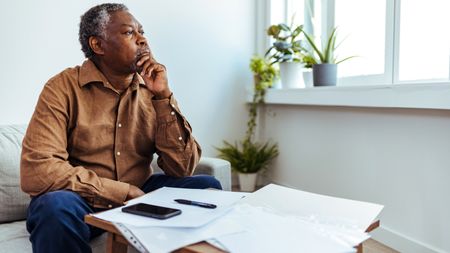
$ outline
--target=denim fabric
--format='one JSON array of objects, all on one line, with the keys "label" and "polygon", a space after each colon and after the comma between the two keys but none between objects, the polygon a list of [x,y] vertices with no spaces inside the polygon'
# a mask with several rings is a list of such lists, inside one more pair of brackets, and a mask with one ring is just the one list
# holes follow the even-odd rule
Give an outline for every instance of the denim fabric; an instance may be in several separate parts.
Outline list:
[{"label": "denim fabric", "polygon": [[215,178],[211,176],[207,175],[195,175],[188,177],[184,177],[180,178],[168,176],[161,173],[156,173],[158,174],[153,174],[141,188],[145,193],[150,192],[165,186],[170,187],[184,188],[197,189],[202,189],[213,188],[221,190],[222,187],[219,181]]},{"label": "denim fabric", "polygon": [[[33,198],[28,208],[27,219],[27,229],[30,234],[30,238],[34,253],[57,253],[61,252],[70,253],[90,253],[91,249],[88,242],[93,238],[101,234],[103,230],[90,226],[83,221],[86,214],[97,212],[104,210],[91,207],[86,201],[75,192],[64,190],[60,190],[46,193]],[[149,192],[165,186],[172,187],[199,189],[211,188],[222,189],[220,182],[212,176],[204,175],[197,175],[189,177],[179,178],[163,175],[165,174],[155,174],[149,178],[142,188],[143,192]]]}]

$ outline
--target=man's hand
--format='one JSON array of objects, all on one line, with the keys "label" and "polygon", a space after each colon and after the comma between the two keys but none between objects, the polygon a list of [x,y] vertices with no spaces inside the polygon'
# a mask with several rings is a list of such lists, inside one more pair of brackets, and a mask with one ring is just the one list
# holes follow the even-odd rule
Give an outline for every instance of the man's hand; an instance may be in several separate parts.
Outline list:
[{"label": "man's hand", "polygon": [[130,188],[128,194],[126,198],[126,201],[136,198],[145,194],[142,190],[137,187],[133,185],[130,185]]},{"label": "man's hand", "polygon": [[151,53],[143,55],[136,64],[138,68],[143,70],[139,73],[143,78],[147,86],[150,90],[154,94],[156,99],[161,99],[168,98],[171,94],[168,84],[167,72],[165,66],[157,62],[153,57]]}]

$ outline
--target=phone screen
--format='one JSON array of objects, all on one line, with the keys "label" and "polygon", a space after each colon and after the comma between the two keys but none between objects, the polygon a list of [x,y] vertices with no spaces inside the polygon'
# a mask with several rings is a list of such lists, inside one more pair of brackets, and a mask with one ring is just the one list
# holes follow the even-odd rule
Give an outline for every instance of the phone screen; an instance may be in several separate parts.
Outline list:
[{"label": "phone screen", "polygon": [[161,219],[165,219],[181,214],[181,210],[177,209],[154,205],[142,203],[138,203],[133,205],[122,208],[123,213],[124,212],[150,217]]}]

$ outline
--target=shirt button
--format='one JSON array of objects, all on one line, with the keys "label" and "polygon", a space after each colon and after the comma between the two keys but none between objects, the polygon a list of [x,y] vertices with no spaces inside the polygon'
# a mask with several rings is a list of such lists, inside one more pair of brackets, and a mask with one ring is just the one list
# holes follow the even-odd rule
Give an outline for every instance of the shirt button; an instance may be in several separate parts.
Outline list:
[{"label": "shirt button", "polygon": [[181,142],[182,138],[181,136],[177,138],[179,139],[177,140],[180,140]]},{"label": "shirt button", "polygon": [[110,204],[109,203],[108,208],[112,208],[112,205]]},{"label": "shirt button", "polygon": [[118,127],[121,128],[122,126],[121,122],[120,124],[119,122]]},{"label": "shirt button", "polygon": [[171,115],[175,115],[175,112],[173,111],[172,110]]},{"label": "shirt button", "polygon": [[119,152],[116,153],[119,157],[121,153]]}]

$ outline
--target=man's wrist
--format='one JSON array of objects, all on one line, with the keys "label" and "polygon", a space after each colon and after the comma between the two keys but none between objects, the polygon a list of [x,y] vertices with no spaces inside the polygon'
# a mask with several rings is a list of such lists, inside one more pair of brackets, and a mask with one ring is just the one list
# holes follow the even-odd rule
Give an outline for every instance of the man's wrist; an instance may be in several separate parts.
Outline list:
[{"label": "man's wrist", "polygon": [[164,91],[160,93],[155,93],[153,99],[158,100],[166,99],[170,98],[170,97],[172,94],[173,93],[169,90],[165,90],[167,91]]}]

